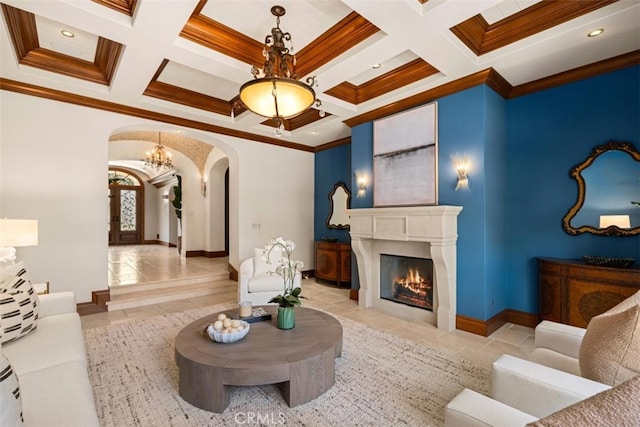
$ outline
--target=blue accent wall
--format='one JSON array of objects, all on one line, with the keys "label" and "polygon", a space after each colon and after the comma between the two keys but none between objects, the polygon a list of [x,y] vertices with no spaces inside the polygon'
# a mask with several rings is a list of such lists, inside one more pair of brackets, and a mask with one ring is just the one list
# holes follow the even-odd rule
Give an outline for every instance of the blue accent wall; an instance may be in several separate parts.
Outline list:
[{"label": "blue accent wall", "polygon": [[[336,183],[341,182],[345,183],[350,192],[352,188],[351,181],[351,150],[349,145],[343,145],[332,149],[321,151],[315,154],[314,168],[314,194],[315,206],[314,237],[316,241],[325,238],[334,238],[342,242],[350,242],[349,230],[329,229],[326,224],[327,219],[330,213],[330,205],[329,196]],[[352,191],[352,201],[354,196]]]},{"label": "blue accent wall", "polygon": [[577,183],[569,175],[570,170],[589,156],[593,148],[611,140],[628,141],[640,150],[640,66],[629,68],[509,100],[507,111],[507,171],[506,214],[508,233],[507,247],[506,290],[509,308],[529,312],[537,311],[537,272],[536,257],[577,258],[587,255],[630,257],[640,260],[640,236],[620,237],[597,236],[589,234],[570,236],[562,230],[561,220],[577,200]]},{"label": "blue accent wall", "polygon": [[[439,204],[463,206],[458,219],[457,309],[459,314],[485,321],[507,308],[536,314],[538,294],[536,257],[579,258],[583,255],[596,255],[640,258],[640,237],[609,237],[586,235],[570,236],[561,229],[561,219],[576,201],[577,185],[569,175],[570,168],[585,160],[593,148],[610,140],[630,141],[640,150],[640,67],[633,67],[509,100],[504,99],[487,86],[481,85],[437,100],[438,104],[438,178]],[[355,189],[355,170],[363,171],[372,177],[373,124],[369,122],[352,128],[351,145],[316,153],[316,196],[316,239],[326,218],[319,203],[326,204],[326,197],[336,180],[344,180]],[[456,175],[450,156],[456,152],[471,159],[470,190],[455,191]],[[327,171],[331,163],[350,164],[351,170],[344,175],[318,177],[320,167]],[[373,207],[371,180],[364,198],[352,197],[352,208]],[[358,288],[357,271],[354,263],[352,287]],[[326,193],[322,201],[318,196],[319,190]]]}]

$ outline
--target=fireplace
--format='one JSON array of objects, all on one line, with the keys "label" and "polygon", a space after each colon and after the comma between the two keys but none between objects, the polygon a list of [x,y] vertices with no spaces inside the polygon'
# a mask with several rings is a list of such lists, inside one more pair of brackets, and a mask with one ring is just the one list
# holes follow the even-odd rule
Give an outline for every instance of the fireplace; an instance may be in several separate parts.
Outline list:
[{"label": "fireplace", "polygon": [[380,298],[390,301],[403,304],[410,306],[432,311],[433,307],[433,264],[430,259],[384,254],[380,254]]},{"label": "fireplace", "polygon": [[[361,307],[373,307],[410,321],[427,323],[447,331],[456,330],[456,261],[457,217],[463,207],[441,205],[437,206],[349,209],[351,242],[353,251],[356,256],[359,282],[358,300]],[[431,261],[431,277],[427,277],[431,283],[430,309],[425,309],[426,303],[411,304],[407,302],[407,291],[401,299],[404,301],[391,301],[381,288],[381,283],[386,280],[381,271],[382,255],[386,255],[427,260]],[[419,273],[427,275],[419,265]],[[426,284],[417,287],[426,288]]]}]

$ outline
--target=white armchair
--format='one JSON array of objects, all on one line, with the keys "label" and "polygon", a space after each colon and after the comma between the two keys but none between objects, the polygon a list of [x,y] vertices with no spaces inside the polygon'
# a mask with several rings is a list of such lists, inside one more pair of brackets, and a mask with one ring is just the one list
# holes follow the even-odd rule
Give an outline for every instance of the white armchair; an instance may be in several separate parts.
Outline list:
[{"label": "white armchair", "polygon": [[[445,407],[445,424],[452,426],[522,426],[538,418],[549,417],[534,424],[547,425],[597,425],[598,416],[610,421],[609,425],[624,425],[630,418],[635,426],[640,408],[640,312],[640,291],[606,312],[591,319],[587,329],[546,321],[541,322],[535,329],[535,348],[529,356],[530,360],[523,360],[507,355],[501,356],[493,365],[491,398],[469,390],[464,390]],[[586,414],[593,417],[588,420],[575,418]],[[608,409],[610,413],[602,413],[602,408]]]},{"label": "white armchair", "polygon": [[[284,291],[284,282],[282,277],[274,272],[275,268],[279,261],[278,256],[273,252],[271,256],[271,265],[267,264],[263,257],[263,250],[256,248],[254,251],[254,256],[246,259],[240,264],[238,290],[238,301],[251,301],[254,306],[267,304],[270,299]],[[301,287],[301,275],[299,271],[295,276],[293,287]]]}]

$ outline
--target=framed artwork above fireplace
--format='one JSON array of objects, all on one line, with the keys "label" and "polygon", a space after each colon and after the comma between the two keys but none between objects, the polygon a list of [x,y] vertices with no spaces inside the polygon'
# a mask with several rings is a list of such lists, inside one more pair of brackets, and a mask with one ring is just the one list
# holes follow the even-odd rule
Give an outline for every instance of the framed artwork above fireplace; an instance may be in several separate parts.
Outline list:
[{"label": "framed artwork above fireplace", "polygon": [[437,104],[436,102],[376,120],[373,124],[373,159],[374,173],[373,198],[375,207],[438,205],[437,178]]}]

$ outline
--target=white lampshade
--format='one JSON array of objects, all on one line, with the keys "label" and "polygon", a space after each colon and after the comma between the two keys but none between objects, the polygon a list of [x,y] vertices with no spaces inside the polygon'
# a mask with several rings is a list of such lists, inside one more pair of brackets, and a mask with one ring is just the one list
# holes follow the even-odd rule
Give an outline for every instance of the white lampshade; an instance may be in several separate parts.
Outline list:
[{"label": "white lampshade", "polygon": [[0,219],[0,247],[15,247],[36,246],[38,243],[38,220],[10,219],[5,219]]},{"label": "white lampshade", "polygon": [[600,223],[599,228],[606,228],[612,226],[616,226],[620,228],[630,228],[630,215],[600,215]]}]

